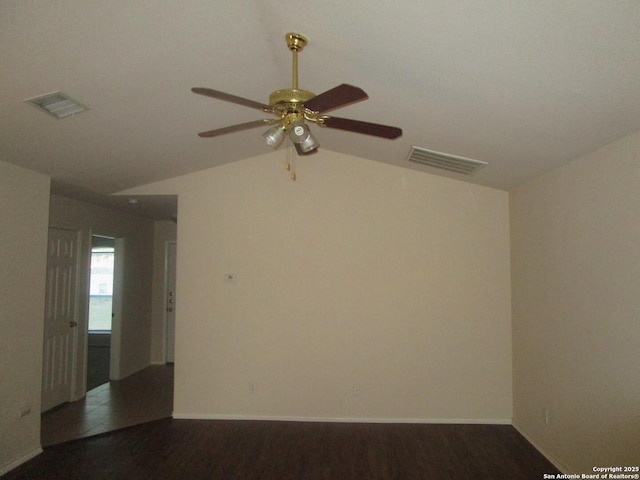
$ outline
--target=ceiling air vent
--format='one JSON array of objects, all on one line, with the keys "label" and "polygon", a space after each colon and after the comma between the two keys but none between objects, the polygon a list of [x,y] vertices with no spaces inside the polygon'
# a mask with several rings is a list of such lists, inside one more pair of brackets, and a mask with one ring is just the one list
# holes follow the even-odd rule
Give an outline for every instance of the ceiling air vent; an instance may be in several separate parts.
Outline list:
[{"label": "ceiling air vent", "polygon": [[85,111],[88,109],[78,102],[72,99],[62,92],[59,91],[25,100],[26,103],[29,103],[50,114],[57,118],[62,118]]},{"label": "ceiling air vent", "polygon": [[411,162],[460,174],[466,175],[470,175],[488,163],[471,159],[425,149],[420,147],[412,146],[409,154],[407,160]]}]

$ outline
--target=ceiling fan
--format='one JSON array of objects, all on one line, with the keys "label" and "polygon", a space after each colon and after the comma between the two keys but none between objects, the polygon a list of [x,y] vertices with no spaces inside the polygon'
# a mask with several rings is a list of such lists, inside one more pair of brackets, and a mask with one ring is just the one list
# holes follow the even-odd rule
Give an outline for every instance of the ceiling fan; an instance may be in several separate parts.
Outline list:
[{"label": "ceiling fan", "polygon": [[316,152],[319,146],[317,139],[311,134],[307,122],[315,123],[321,127],[331,128],[391,139],[402,136],[401,128],[326,115],[327,112],[367,99],[368,95],[360,88],[347,84],[342,84],[318,95],[298,88],[298,54],[307,43],[307,37],[297,33],[287,33],[286,38],[287,45],[293,55],[292,78],[292,88],[277,90],[269,94],[269,105],[212,89],[199,87],[191,88],[194,93],[253,108],[275,115],[276,118],[263,119],[198,133],[199,137],[213,137],[267,125],[273,125],[263,135],[267,144],[277,150],[288,134],[299,155],[308,155]]}]

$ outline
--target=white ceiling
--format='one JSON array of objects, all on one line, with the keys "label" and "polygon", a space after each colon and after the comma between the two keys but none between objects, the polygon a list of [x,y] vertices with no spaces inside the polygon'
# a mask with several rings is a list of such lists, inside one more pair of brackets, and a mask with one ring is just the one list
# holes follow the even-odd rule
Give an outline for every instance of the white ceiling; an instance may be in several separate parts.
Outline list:
[{"label": "white ceiling", "polygon": [[[370,99],[332,113],[338,116],[402,127],[404,135],[395,141],[311,126],[323,148],[410,168],[423,168],[406,162],[411,144],[484,161],[490,164],[464,180],[505,190],[640,128],[640,2],[633,0],[456,0],[336,0],[283,2],[272,0],[108,0],[0,0],[0,159],[50,175],[57,184],[68,184],[105,194],[268,152],[259,128],[210,139],[198,138],[197,132],[269,117],[256,110],[193,94],[190,87],[207,87],[266,103],[271,90],[291,87],[291,55],[283,38],[288,31],[305,34],[310,42],[299,57],[300,87],[318,94],[343,82],[359,86],[369,94]],[[88,111],[59,121],[22,102],[26,99],[59,89],[89,107]]]}]

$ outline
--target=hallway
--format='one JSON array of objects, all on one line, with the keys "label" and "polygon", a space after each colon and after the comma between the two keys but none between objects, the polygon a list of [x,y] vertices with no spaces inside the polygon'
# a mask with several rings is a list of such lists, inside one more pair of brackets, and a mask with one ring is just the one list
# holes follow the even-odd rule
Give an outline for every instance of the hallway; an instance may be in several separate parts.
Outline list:
[{"label": "hallway", "polygon": [[41,437],[42,446],[45,447],[75,439],[97,435],[111,431],[171,416],[173,408],[173,365],[153,365],[122,380],[109,382],[87,392],[86,397],[78,401],[65,404],[42,414]]}]

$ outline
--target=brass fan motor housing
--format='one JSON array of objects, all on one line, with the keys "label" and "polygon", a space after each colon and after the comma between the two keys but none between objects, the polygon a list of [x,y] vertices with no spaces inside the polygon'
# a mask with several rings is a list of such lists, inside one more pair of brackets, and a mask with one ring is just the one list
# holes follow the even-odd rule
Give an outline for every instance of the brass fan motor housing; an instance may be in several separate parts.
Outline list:
[{"label": "brass fan motor housing", "polygon": [[280,89],[282,90],[277,90],[271,93],[269,97],[269,105],[275,106],[277,105],[281,105],[288,109],[293,108],[295,111],[299,105],[304,103],[316,96],[313,92],[300,89]]}]

